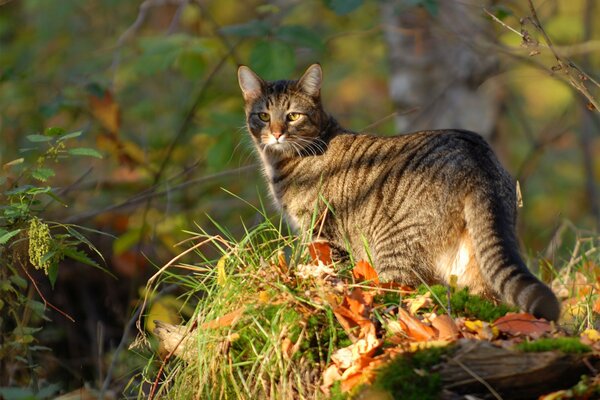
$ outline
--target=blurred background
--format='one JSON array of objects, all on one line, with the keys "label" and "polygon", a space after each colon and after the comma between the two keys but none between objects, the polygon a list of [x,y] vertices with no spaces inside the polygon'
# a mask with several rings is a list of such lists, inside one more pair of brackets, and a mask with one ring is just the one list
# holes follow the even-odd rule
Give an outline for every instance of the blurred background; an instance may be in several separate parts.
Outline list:
[{"label": "blurred background", "polygon": [[[534,270],[540,258],[564,258],[580,232],[597,230],[600,224],[600,121],[591,101],[600,97],[594,81],[600,79],[600,5],[594,0],[534,0],[540,25],[553,43],[550,49],[525,0],[277,0],[271,1],[201,0],[89,1],[0,0],[0,159],[3,193],[19,183],[19,170],[5,165],[18,158],[36,164],[37,151],[21,151],[30,146],[26,135],[41,134],[54,127],[83,133],[75,143],[102,153],[102,159],[73,157],[52,166],[56,173],[45,182],[60,200],[45,199],[36,211],[41,219],[90,228],[110,235],[86,232],[86,236],[106,259],[98,262],[115,276],[71,260],[63,260],[53,289],[41,271],[30,272],[48,301],[75,319],[75,323],[49,308],[47,322],[35,321],[34,344],[52,350],[19,354],[8,351],[7,333],[17,317],[1,307],[4,352],[0,350],[0,386],[52,383],[63,392],[83,387],[107,388],[119,393],[145,364],[147,356],[126,350],[135,332],[124,333],[133,316],[148,277],[187,247],[175,245],[201,227],[212,233],[220,231],[211,220],[236,235],[263,218],[252,207],[270,203],[244,127],[243,102],[235,75],[239,64],[247,64],[266,79],[298,78],[309,64],[319,61],[324,69],[323,100],[326,109],[350,130],[386,135],[436,128],[460,128],[478,131],[490,141],[508,170],[519,179],[523,200],[519,224],[523,248]],[[185,315],[174,294],[160,307],[176,309]],[[27,284],[29,297],[38,296]],[[588,89],[588,99],[581,91],[581,85]]]}]

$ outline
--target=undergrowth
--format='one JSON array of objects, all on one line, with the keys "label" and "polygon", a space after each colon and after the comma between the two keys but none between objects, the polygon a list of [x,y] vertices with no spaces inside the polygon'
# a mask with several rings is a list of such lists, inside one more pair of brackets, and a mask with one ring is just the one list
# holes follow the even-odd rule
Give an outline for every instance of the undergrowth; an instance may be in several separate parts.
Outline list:
[{"label": "undergrowth", "polygon": [[[179,265],[195,272],[183,280],[177,275],[165,270],[163,283],[175,282],[186,285],[191,299],[192,293],[201,294],[196,309],[198,327],[194,333],[195,347],[192,360],[185,366],[181,360],[169,363],[157,396],[168,394],[168,398],[236,399],[241,398],[314,398],[317,394],[322,371],[329,362],[333,351],[350,343],[347,335],[335,320],[332,310],[326,303],[325,285],[310,279],[298,279],[294,276],[298,266],[308,262],[308,254],[300,238],[281,235],[282,227],[266,221],[249,231],[238,242],[224,231],[224,236],[214,237],[203,231],[195,234],[197,239],[211,244],[218,253],[217,257],[210,259],[205,256],[208,251],[196,252],[203,262],[196,265]],[[232,323],[220,323],[218,318],[230,313],[237,314]],[[150,382],[155,379],[150,373],[144,378]],[[139,398],[146,396],[140,392]]]},{"label": "undergrowth", "polygon": [[[157,275],[159,279],[148,287],[155,292],[161,287],[174,283],[184,288],[183,303],[194,301],[196,318],[189,322],[188,328],[193,330],[193,349],[182,359],[176,358],[166,363],[163,373],[157,378],[156,371],[163,361],[153,358],[141,376],[142,380],[157,387],[154,398],[250,399],[267,398],[326,398],[321,388],[324,370],[331,363],[334,352],[351,344],[350,338],[335,317],[331,305],[340,294],[336,289],[335,279],[340,279],[338,270],[325,285],[322,277],[301,275],[300,270],[308,266],[313,269],[307,249],[310,239],[287,234],[281,221],[277,225],[267,219],[256,227],[247,230],[240,241],[215,222],[222,235],[215,236],[203,231],[192,233],[196,242],[195,253],[200,262],[172,264],[170,268],[179,267],[193,273],[182,275],[164,267]],[[399,356],[378,369],[371,390],[404,399],[435,399],[441,388],[441,378],[431,368],[441,362],[452,347],[433,348]],[[429,292],[433,305],[419,309],[420,313],[444,314],[449,311],[454,316],[491,322],[518,309],[467,293],[467,289],[450,288],[440,285],[428,286],[422,285],[411,295],[402,290],[386,290],[375,298],[375,307],[383,314],[390,313],[409,297],[422,296]],[[524,351],[546,351],[559,350],[570,353],[580,353],[588,350],[576,338],[539,339],[521,344],[516,349]],[[349,398],[341,390],[339,381],[331,388],[330,397],[336,399]],[[141,386],[137,398],[148,398],[148,391]]]}]

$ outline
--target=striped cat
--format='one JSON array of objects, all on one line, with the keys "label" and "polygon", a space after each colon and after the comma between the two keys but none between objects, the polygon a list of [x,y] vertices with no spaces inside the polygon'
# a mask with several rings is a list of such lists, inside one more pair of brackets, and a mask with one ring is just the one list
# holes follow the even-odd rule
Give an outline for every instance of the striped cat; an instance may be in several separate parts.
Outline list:
[{"label": "striped cat", "polygon": [[238,69],[238,80],[243,93],[248,128],[262,162],[272,196],[292,226],[299,230],[310,227],[315,215],[320,215],[315,232],[340,252],[348,248],[356,259],[371,259],[381,278],[411,285],[426,283],[448,283],[453,275],[457,276],[459,286],[468,286],[472,292],[503,299],[538,317],[554,320],[559,318],[560,306],[553,292],[530,272],[520,256],[515,232],[516,202],[515,182],[499,162],[491,149],[481,136],[464,130],[427,131],[391,137],[380,137],[350,132],[342,127],[323,110],[320,98],[322,68],[315,63],[298,81],[264,81],[245,65]]}]

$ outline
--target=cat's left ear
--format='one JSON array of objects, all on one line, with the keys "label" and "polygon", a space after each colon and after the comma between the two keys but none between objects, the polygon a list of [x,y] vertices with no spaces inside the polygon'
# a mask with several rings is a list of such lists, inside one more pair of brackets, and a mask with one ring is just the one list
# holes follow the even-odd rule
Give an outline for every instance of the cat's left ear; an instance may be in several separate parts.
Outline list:
[{"label": "cat's left ear", "polygon": [[298,87],[307,94],[314,97],[319,97],[322,80],[322,70],[320,64],[314,64],[309,66],[303,76],[299,79],[298,83]]},{"label": "cat's left ear", "polygon": [[264,81],[255,73],[251,69],[243,65],[238,68],[238,79],[240,87],[243,93],[243,96],[246,101],[258,98],[262,95],[262,90],[264,85]]}]

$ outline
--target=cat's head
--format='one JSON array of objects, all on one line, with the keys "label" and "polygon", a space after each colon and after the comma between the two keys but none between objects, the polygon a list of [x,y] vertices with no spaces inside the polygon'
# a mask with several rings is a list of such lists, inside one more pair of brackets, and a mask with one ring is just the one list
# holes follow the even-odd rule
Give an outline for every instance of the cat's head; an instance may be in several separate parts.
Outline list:
[{"label": "cat's head", "polygon": [[299,80],[284,80],[269,82],[262,79],[248,67],[240,66],[238,70],[238,78],[245,102],[245,106],[248,130],[259,149],[271,154],[290,157],[323,153],[325,144],[321,138],[324,126],[327,122],[327,117],[322,108],[320,98],[320,91],[322,79],[322,71],[320,65],[313,63]]}]

